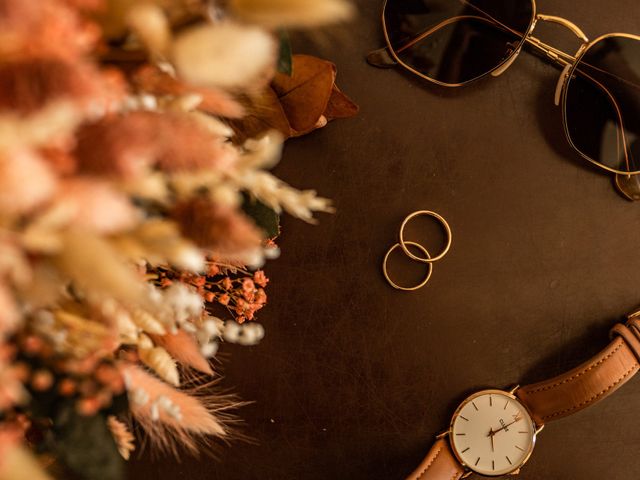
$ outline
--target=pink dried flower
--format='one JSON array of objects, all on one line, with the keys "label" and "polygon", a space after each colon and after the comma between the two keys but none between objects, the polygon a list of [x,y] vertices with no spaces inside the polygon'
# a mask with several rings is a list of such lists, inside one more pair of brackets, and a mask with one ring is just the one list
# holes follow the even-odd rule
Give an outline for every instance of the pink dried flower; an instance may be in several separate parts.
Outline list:
[{"label": "pink dried flower", "polygon": [[[99,37],[99,31],[96,26],[83,18],[63,1],[53,0],[41,0],[34,2],[19,0],[0,0],[0,54],[6,57],[18,55],[27,56],[56,56],[61,58],[76,59],[83,53],[93,47]],[[94,0],[67,0],[68,3],[88,3]]]},{"label": "pink dried flower", "polygon": [[134,227],[140,220],[140,216],[137,210],[131,203],[126,195],[116,190],[108,182],[87,178],[74,178],[62,182],[59,194],[56,199],[56,203],[65,205],[72,213],[72,219],[74,226],[94,231],[98,233],[108,235],[128,230]]},{"label": "pink dried flower", "polygon": [[172,215],[179,225],[184,235],[190,238],[200,246],[211,250],[222,257],[246,252],[261,247],[261,233],[248,217],[228,207],[214,204],[204,198],[195,198],[177,204]]},{"label": "pink dried flower", "polygon": [[228,305],[230,301],[230,298],[229,294],[225,293],[219,296],[217,301],[222,305],[226,306]]},{"label": "pink dried flower", "polygon": [[9,334],[15,331],[21,321],[21,317],[18,311],[13,294],[4,283],[0,283],[0,339],[4,336]]},{"label": "pink dried flower", "polygon": [[163,170],[171,172],[196,170],[206,168],[228,169],[235,161],[237,157],[236,150],[230,145],[226,144],[222,138],[217,137],[208,131],[196,120],[185,114],[170,114],[164,113],[162,117],[163,124],[161,129],[154,138],[157,143],[160,139],[161,148],[158,152],[157,161],[158,166]]},{"label": "pink dried flower", "polygon": [[82,107],[95,106],[96,101],[102,94],[102,78],[99,72],[90,64],[51,58],[39,58],[41,59],[19,60],[0,64],[0,110],[11,110],[27,114],[39,110],[52,101],[65,100],[72,101]]},{"label": "pink dried flower", "polygon": [[42,158],[51,168],[57,175],[69,175],[75,173],[76,167],[76,160],[70,153],[60,148],[51,147],[49,148],[43,148],[38,151]]},{"label": "pink dried flower", "polygon": [[149,167],[156,166],[169,172],[196,170],[206,168],[227,168],[236,158],[236,151],[205,129],[201,124],[187,114],[143,112],[138,111],[122,116],[109,116],[94,124],[84,126],[78,133],[78,144],[75,151],[81,172],[90,174],[109,175],[126,179],[136,178],[146,172]]},{"label": "pink dried flower", "polygon": [[0,212],[11,215],[27,213],[51,198],[57,187],[55,176],[47,164],[33,152],[24,150],[10,154],[0,154]]},{"label": "pink dried flower", "polygon": [[2,461],[8,457],[8,454],[12,448],[14,448],[19,445],[24,436],[24,433],[18,425],[10,425],[4,424],[0,430],[0,475],[4,477],[8,475]]},{"label": "pink dried flower", "polygon": [[231,95],[221,90],[213,88],[200,88],[191,86],[173,77],[154,66],[146,65],[138,70],[133,76],[133,82],[141,91],[157,95],[167,95],[178,96],[195,93],[201,96],[202,100],[198,107],[198,109],[213,115],[231,118],[240,118],[244,113],[244,108],[237,102],[233,99]]}]

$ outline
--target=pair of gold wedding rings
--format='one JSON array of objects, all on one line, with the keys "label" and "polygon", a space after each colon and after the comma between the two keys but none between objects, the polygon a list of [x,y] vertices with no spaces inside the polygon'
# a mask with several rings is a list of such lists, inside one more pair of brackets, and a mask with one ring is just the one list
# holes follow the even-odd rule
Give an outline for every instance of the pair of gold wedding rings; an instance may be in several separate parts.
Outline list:
[{"label": "pair of gold wedding rings", "polygon": [[[429,281],[431,277],[434,263],[442,259],[448,252],[452,243],[452,232],[450,227],[446,220],[440,215],[432,211],[424,210],[419,210],[408,215],[403,221],[400,227],[398,238],[398,242],[389,248],[384,257],[382,268],[384,276],[388,283],[394,288],[398,290],[411,291],[417,290],[425,286]],[[414,241],[405,240],[405,229],[407,224],[414,218],[420,216],[429,216],[434,218],[441,224],[445,231],[446,235],[446,241],[443,249],[437,256],[432,256],[427,249],[421,244]],[[404,253],[411,259],[417,262],[427,264],[427,272],[425,277],[418,285],[407,287],[399,285],[390,278],[387,267],[388,261],[390,256],[397,248],[401,248]],[[422,257],[412,253],[409,247],[415,247],[425,255]]]}]

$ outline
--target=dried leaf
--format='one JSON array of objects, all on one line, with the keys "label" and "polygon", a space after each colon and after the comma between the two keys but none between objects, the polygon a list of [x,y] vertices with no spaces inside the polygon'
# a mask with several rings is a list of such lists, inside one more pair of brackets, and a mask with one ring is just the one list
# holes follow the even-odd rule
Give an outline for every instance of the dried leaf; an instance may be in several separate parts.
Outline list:
[{"label": "dried leaf", "polygon": [[306,55],[294,55],[293,60],[293,73],[292,77],[282,74],[276,74],[272,86],[278,97],[286,114],[292,129],[299,135],[312,131],[325,111],[329,102],[336,76],[336,66],[330,62]]},{"label": "dried leaf", "polygon": [[285,138],[291,137],[293,133],[286,114],[276,94],[271,87],[267,87],[266,89],[248,99],[249,105],[248,109],[251,113],[242,119],[237,121],[230,122],[235,132],[234,138],[237,142],[242,143],[251,138],[257,137],[269,130],[276,130],[282,133]]},{"label": "dried leaf", "polygon": [[124,463],[119,455],[111,434],[102,415],[86,416],[79,415],[71,404],[58,409],[56,417],[53,419],[56,431],[54,449],[57,457],[68,467],[82,478],[86,479],[117,480],[123,478],[124,470]]},{"label": "dried leaf", "polygon": [[281,30],[279,35],[280,43],[280,48],[278,62],[278,72],[291,76],[293,72],[293,61],[292,48],[289,36],[286,30]]},{"label": "dried leaf", "polygon": [[236,140],[242,142],[249,138],[258,136],[268,130],[275,129],[284,134],[286,138],[303,135],[323,126],[332,119],[351,117],[357,113],[358,107],[335,86],[336,70],[335,65],[330,62],[306,55],[294,55],[293,60],[293,72],[291,76],[281,72],[276,74],[270,88],[249,99],[251,114],[238,122],[232,122],[236,135]]},{"label": "dried leaf", "polygon": [[334,84],[330,99],[324,114],[328,121],[330,121],[334,119],[347,118],[354,116],[358,113],[359,107],[352,101]]},{"label": "dried leaf", "polygon": [[244,195],[244,201],[242,207],[243,211],[250,217],[253,219],[257,226],[261,228],[265,233],[265,237],[269,239],[275,239],[280,233],[280,216],[273,209],[256,199],[253,199],[246,195]]}]

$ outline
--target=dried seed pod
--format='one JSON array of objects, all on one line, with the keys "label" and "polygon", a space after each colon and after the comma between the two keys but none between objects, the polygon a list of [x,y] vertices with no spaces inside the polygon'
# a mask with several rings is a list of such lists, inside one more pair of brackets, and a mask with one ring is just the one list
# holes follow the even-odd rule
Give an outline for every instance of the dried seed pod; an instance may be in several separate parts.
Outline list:
[{"label": "dried seed pod", "polygon": [[164,348],[160,347],[155,347],[148,349],[140,349],[139,354],[141,359],[146,365],[154,370],[162,379],[175,386],[179,386],[180,382],[178,370],[174,360]]},{"label": "dried seed pod", "polygon": [[146,310],[137,309],[132,312],[132,319],[135,324],[142,330],[148,333],[159,335],[163,335],[166,334],[166,330],[163,324],[149,313]]}]

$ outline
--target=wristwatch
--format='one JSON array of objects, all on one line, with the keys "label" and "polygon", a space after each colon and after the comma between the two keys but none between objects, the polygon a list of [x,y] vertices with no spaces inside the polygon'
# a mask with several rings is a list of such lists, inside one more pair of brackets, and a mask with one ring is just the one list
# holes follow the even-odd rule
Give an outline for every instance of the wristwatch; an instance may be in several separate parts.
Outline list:
[{"label": "wristwatch", "polygon": [[611,330],[611,341],[608,346],[593,358],[566,373],[545,381],[512,389],[508,391],[496,389],[479,391],[466,398],[454,412],[448,430],[440,434],[424,459],[407,480],[457,480],[473,473],[490,477],[517,474],[529,458],[534,448],[537,435],[547,423],[569,415],[597,402],[615,391],[630,379],[640,368],[640,310],[628,316],[626,324],[618,323]]}]

